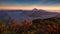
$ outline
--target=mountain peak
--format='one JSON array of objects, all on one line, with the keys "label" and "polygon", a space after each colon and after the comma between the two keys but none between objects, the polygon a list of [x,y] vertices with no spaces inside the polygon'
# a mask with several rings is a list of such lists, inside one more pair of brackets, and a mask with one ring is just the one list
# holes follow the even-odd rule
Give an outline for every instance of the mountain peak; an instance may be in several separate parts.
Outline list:
[{"label": "mountain peak", "polygon": [[46,11],[46,10],[34,8],[32,11]]},{"label": "mountain peak", "polygon": [[35,8],[34,7],[33,11],[37,11],[39,9]]}]

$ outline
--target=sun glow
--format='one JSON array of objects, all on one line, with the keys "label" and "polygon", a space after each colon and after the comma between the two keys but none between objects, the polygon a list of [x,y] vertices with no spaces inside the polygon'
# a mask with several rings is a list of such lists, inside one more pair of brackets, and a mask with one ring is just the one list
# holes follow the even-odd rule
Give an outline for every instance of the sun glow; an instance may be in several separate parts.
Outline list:
[{"label": "sun glow", "polygon": [[30,10],[34,8],[46,10],[60,10],[60,6],[0,6],[0,10],[21,10],[19,9],[26,10]]}]

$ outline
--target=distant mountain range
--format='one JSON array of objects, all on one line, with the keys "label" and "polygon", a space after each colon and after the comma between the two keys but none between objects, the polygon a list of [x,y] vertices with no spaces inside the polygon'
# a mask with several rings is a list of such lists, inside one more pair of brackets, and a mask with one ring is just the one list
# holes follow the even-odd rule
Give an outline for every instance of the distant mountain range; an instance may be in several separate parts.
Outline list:
[{"label": "distant mountain range", "polygon": [[[33,10],[0,10],[0,19],[3,19],[4,18],[4,19],[9,19],[10,18],[10,19],[16,19],[17,21],[21,21],[25,19],[30,19],[31,20],[39,18],[39,19],[47,19],[48,18],[54,17],[57,16],[60,17],[60,13],[57,13],[57,12],[49,12],[50,11],[42,10],[42,9],[39,10],[35,8]],[[8,17],[6,18],[6,17]],[[5,17],[5,18],[4,17]]]}]

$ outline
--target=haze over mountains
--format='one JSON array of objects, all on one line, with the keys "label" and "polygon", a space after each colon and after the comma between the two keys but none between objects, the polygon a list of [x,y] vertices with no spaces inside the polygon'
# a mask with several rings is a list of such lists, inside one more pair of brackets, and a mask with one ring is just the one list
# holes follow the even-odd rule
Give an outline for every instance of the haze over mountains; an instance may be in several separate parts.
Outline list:
[{"label": "haze over mountains", "polygon": [[[6,19],[6,20],[15,19],[18,21],[21,21],[25,19],[30,19],[31,20],[39,18],[40,19],[45,19],[57,16],[60,17],[60,13],[54,12],[49,12],[45,10],[39,9],[41,10],[39,10],[35,8],[32,10],[0,10],[0,18]],[[7,17],[8,18],[6,18],[6,17]]]}]

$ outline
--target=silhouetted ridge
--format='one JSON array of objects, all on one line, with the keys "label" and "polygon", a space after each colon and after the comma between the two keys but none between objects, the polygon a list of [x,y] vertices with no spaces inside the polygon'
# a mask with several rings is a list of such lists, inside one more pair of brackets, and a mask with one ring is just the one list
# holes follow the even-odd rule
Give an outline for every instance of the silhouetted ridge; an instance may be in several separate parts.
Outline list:
[{"label": "silhouetted ridge", "polygon": [[[19,11],[15,10],[17,11],[13,10],[9,10],[3,11],[5,10],[0,11],[0,15],[4,14],[5,17],[7,15],[11,17],[11,19],[16,19],[17,21],[21,21],[25,18],[32,20],[35,19],[39,18],[40,19],[44,19],[51,18],[59,15],[57,14],[60,14],[60,13],[52,12],[51,12],[44,10],[41,9],[39,10],[35,8],[31,10],[17,10]],[[2,14],[2,12],[3,12],[3,13]]]}]

